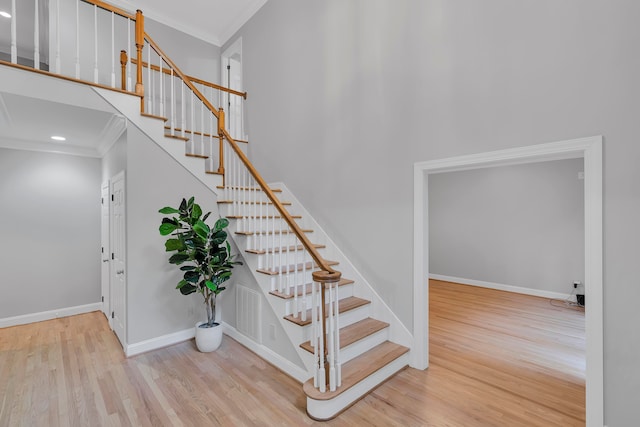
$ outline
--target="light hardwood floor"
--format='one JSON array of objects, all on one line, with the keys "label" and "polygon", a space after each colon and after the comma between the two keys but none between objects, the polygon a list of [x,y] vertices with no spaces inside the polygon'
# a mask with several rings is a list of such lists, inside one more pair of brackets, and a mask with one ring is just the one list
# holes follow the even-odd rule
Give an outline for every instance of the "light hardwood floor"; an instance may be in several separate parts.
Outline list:
[{"label": "light hardwood floor", "polygon": [[584,426],[585,333],[583,312],[551,306],[548,300],[503,292],[432,281],[430,292],[430,368],[424,372],[406,368],[331,422],[315,423],[304,414],[305,401],[301,385],[262,360],[227,336],[217,353],[199,354],[191,341],[126,359],[103,315],[99,312],[0,330],[0,426],[248,426],[292,426],[315,425],[338,426]]}]

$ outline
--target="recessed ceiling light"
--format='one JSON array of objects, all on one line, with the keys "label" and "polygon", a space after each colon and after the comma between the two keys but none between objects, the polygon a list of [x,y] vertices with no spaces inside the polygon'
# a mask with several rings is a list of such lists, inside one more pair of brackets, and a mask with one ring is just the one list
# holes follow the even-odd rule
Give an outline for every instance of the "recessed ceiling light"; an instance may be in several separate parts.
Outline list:
[{"label": "recessed ceiling light", "polygon": [[57,141],[66,141],[66,138],[62,136],[51,136],[51,139]]},{"label": "recessed ceiling light", "polygon": [[10,14],[5,11],[1,11],[0,9],[0,16],[7,18],[11,18],[11,14]]}]

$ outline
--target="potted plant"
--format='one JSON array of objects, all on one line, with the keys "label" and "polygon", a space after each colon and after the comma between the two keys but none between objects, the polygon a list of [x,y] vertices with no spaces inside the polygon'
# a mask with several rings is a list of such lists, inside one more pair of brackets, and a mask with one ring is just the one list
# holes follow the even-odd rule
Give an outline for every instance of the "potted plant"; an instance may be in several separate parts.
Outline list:
[{"label": "potted plant", "polygon": [[159,229],[161,236],[170,236],[165,243],[166,252],[174,252],[169,259],[169,263],[178,266],[183,273],[183,277],[176,286],[184,296],[197,292],[203,296],[207,314],[207,322],[196,323],[196,345],[201,352],[215,351],[219,346],[222,338],[222,328],[215,322],[216,296],[226,289],[223,285],[231,276],[233,266],[243,264],[234,260],[236,255],[231,255],[231,249],[224,230],[230,222],[225,218],[219,218],[212,228],[205,223],[211,212],[204,214],[192,196],[188,201],[183,199],[178,208],[166,207],[159,210],[160,214],[171,215],[163,218]]}]

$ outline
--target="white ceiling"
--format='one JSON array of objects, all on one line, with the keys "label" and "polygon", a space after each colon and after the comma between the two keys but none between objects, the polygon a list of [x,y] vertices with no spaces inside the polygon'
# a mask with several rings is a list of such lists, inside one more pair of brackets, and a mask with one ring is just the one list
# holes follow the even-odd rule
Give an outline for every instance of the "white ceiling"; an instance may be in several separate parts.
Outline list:
[{"label": "white ceiling", "polygon": [[[126,122],[124,118],[111,112],[55,102],[48,100],[33,98],[5,92],[0,92],[0,147],[37,151],[57,152],[92,157],[101,157],[106,151],[125,130]],[[57,142],[50,139],[53,135],[63,136],[67,139],[63,142]]]},{"label": "white ceiling", "polygon": [[145,16],[216,45],[221,46],[228,41],[239,28],[244,25],[268,0],[187,0],[179,2],[175,0],[107,0],[107,2],[129,11],[141,10]]}]

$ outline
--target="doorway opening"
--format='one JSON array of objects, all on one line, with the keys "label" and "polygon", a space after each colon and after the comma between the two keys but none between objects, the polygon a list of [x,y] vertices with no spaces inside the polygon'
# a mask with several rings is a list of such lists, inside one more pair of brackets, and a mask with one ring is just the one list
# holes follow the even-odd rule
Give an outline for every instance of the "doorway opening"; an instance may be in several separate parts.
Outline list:
[{"label": "doorway opening", "polygon": [[585,314],[586,340],[586,416],[587,426],[603,425],[604,419],[603,382],[603,257],[602,212],[602,136],[586,138],[497,151],[417,163],[414,166],[414,295],[413,319],[414,341],[411,366],[420,369],[428,368],[429,357],[429,261],[429,233],[427,217],[429,204],[428,185],[430,174],[545,161],[578,158],[584,158],[585,254],[585,294],[590,302]]},{"label": "doorway opening", "polygon": [[[221,77],[222,86],[237,92],[243,92],[242,53],[242,38],[239,38],[226,49],[221,55]],[[226,121],[225,125],[232,138],[239,141],[247,141],[244,123],[243,98],[234,94],[227,92],[221,92],[220,105],[224,107],[226,113],[225,117]]]}]

